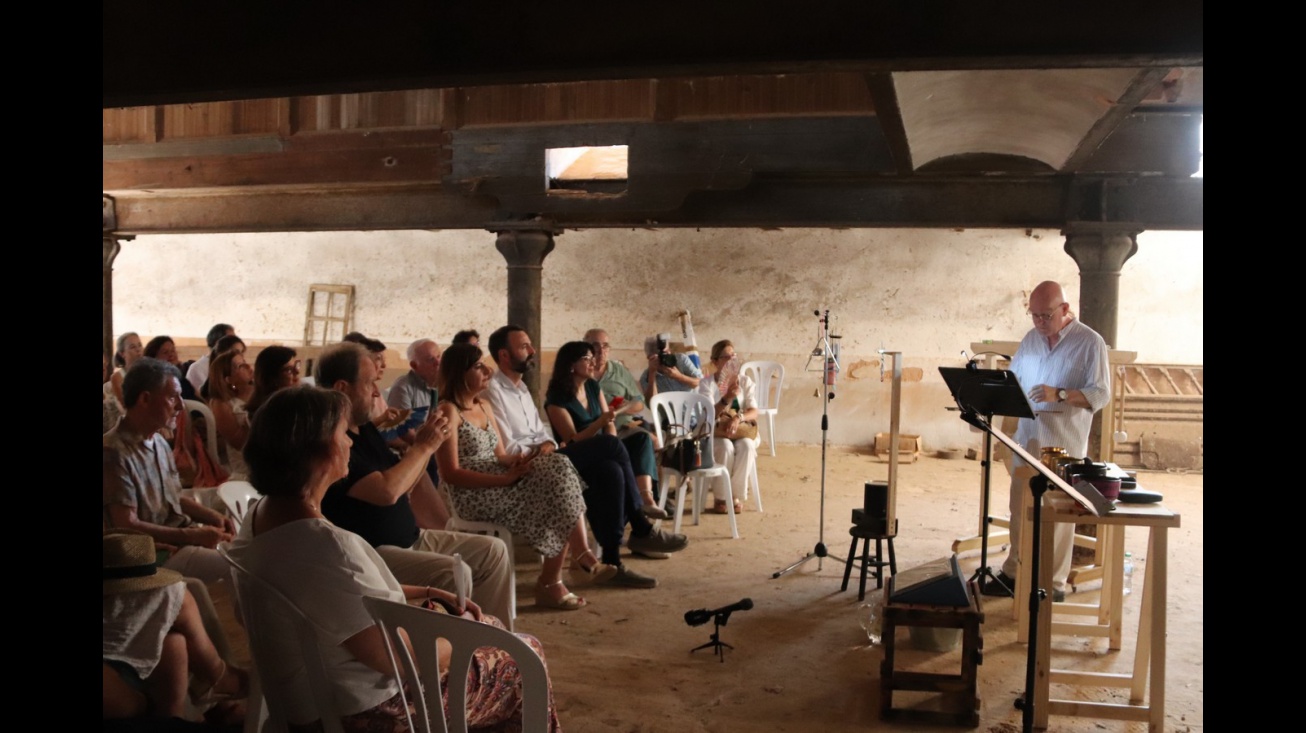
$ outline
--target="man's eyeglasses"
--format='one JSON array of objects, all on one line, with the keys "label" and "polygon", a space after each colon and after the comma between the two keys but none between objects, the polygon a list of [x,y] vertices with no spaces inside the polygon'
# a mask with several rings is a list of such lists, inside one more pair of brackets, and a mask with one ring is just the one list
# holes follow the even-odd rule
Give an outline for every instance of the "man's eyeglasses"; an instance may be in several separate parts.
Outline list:
[{"label": "man's eyeglasses", "polygon": [[610,350],[610,344],[605,342],[589,342],[589,345],[596,350]]},{"label": "man's eyeglasses", "polygon": [[1035,320],[1046,323],[1051,321],[1051,320],[1065,304],[1065,302],[1054,307],[1053,311],[1046,313],[1041,313],[1027,312],[1027,314]]}]

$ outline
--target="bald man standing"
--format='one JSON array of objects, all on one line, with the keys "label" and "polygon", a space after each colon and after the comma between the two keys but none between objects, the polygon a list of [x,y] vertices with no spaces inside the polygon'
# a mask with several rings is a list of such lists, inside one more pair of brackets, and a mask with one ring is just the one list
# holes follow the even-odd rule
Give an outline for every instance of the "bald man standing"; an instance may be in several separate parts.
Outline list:
[{"label": "bald man standing", "polygon": [[[1072,315],[1061,284],[1046,280],[1035,287],[1029,298],[1028,312],[1034,327],[1026,334],[1012,360],[1011,370],[1027,391],[1035,412],[1035,419],[1020,419],[1014,439],[1036,457],[1044,446],[1064,447],[1072,457],[1087,457],[1089,435],[1094,413],[1103,408],[1110,400],[1110,376],[1108,350],[1103,338]],[[1031,495],[1028,482],[1036,471],[1014,455],[1010,496],[1010,551],[996,580],[985,583],[984,595],[1012,596],[1019,564],[1022,509]],[[1066,581],[1071,567],[1073,524],[1057,523],[1054,530],[1053,577],[1053,601],[1064,601]]]}]

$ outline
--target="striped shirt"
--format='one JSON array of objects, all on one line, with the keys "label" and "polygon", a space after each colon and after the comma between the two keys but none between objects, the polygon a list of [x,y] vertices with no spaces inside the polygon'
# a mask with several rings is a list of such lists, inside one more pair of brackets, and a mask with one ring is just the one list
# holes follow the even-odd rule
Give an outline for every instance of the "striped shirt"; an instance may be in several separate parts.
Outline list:
[{"label": "striped shirt", "polygon": [[[1026,392],[1041,384],[1082,392],[1093,409],[1073,406],[1067,402],[1034,402],[1035,419],[1021,419],[1014,439],[1037,457],[1042,447],[1052,446],[1063,447],[1071,457],[1081,458],[1087,456],[1089,435],[1093,415],[1110,401],[1110,373],[1107,348],[1101,336],[1075,318],[1062,329],[1056,346],[1049,349],[1046,338],[1033,328],[1023,339],[1012,361],[1011,368]],[[1013,456],[1016,465],[1025,465],[1018,456]]]}]

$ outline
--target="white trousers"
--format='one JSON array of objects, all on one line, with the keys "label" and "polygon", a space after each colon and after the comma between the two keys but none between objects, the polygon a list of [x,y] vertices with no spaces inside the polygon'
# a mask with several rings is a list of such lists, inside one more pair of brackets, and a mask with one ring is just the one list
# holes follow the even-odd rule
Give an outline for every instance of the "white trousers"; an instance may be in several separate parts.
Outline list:
[{"label": "white trousers", "polygon": [[[1027,466],[1014,467],[1010,492],[1009,504],[1011,513],[1010,526],[1010,549],[1001,569],[1003,573],[1012,578],[1016,578],[1022,561],[1019,554],[1023,525],[1024,509],[1033,499],[1028,480],[1036,474],[1035,468]],[[1052,562],[1053,589],[1065,592],[1067,576],[1071,568],[1074,526],[1068,523],[1055,523],[1054,530],[1052,558],[1040,558],[1044,562]]]},{"label": "white trousers", "polygon": [[[734,498],[742,501],[748,499],[749,475],[755,470],[758,446],[760,442],[758,439],[742,438],[737,439],[713,438],[714,462],[728,468],[731,478],[731,490]],[[724,497],[714,497],[714,499],[724,501]]]}]

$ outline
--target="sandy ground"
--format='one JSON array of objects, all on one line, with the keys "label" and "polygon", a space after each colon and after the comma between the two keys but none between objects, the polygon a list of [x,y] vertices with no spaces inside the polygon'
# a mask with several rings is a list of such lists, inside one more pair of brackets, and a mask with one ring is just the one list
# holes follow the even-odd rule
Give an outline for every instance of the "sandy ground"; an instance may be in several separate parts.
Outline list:
[{"label": "sandy ground", "polygon": [[[939,726],[907,722],[883,723],[879,714],[880,646],[870,644],[862,625],[868,609],[856,596],[856,575],[847,592],[840,592],[843,562],[813,560],[777,580],[771,575],[812,551],[820,536],[821,450],[819,446],[779,446],[777,457],[759,457],[760,486],[766,512],[758,514],[751,498],[739,518],[740,540],[730,539],[727,516],[706,514],[697,527],[684,520],[691,547],[667,560],[629,559],[633,566],[660,579],[654,590],[572,587],[591,602],[577,613],[533,609],[532,585],[539,568],[519,551],[519,630],[543,640],[562,726],[571,733],[621,732],[922,730]],[[1203,730],[1202,474],[1140,472],[1140,486],[1164,493],[1166,506],[1182,515],[1181,529],[1171,531],[1165,730]],[[895,545],[900,571],[950,555],[952,540],[974,534],[979,522],[979,462],[924,457],[900,467],[897,506],[899,533]],[[1017,643],[1011,599],[985,598],[984,653],[980,669],[981,731],[1019,731],[1022,715],[1012,704],[1023,689],[1027,646]],[[887,479],[888,464],[850,449],[830,448],[826,481],[824,539],[832,555],[847,556],[851,508],[861,506],[864,481]],[[1138,592],[1126,597],[1124,649],[1109,653],[1105,639],[1056,637],[1056,666],[1126,673],[1131,668],[1140,597]],[[719,607],[750,597],[755,608],[733,613],[720,638],[733,646],[722,662],[708,651],[689,652],[708,640],[713,625],[689,627],[683,619],[686,610]],[[906,630],[899,631],[899,669],[952,672],[960,666],[960,650],[939,654],[913,650]],[[1055,731],[1146,730],[1145,724],[1055,716],[1049,726]],[[1055,696],[1123,703],[1128,695],[1120,688],[1054,688]],[[1140,588],[1147,567],[1145,531],[1129,530],[1125,544],[1136,559],[1135,587]],[[1005,513],[1008,476],[999,464],[993,476],[995,513]],[[1081,586],[1070,601],[1095,599],[1100,582]],[[979,564],[978,550],[959,557],[968,576]],[[1006,546],[990,547],[990,564],[1000,564]],[[226,594],[215,591],[221,608]]]}]

